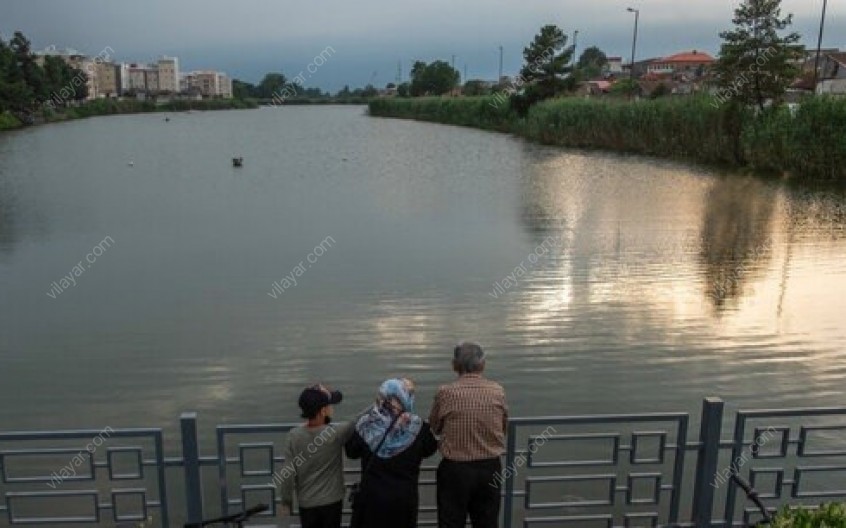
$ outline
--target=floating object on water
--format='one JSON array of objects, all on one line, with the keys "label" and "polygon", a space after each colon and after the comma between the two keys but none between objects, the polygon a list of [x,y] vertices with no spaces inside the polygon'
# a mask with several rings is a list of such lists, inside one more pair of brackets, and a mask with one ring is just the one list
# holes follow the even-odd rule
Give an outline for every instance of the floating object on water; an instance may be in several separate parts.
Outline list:
[{"label": "floating object on water", "polygon": [[243,163],[243,157],[233,157],[232,160],[233,167],[242,167]]},{"label": "floating object on water", "polygon": [[170,118],[169,117],[165,117],[165,122],[169,122],[170,120]]},{"label": "floating object on water", "polygon": [[130,160],[128,163],[128,166],[132,167],[133,165],[134,167],[134,162]]}]

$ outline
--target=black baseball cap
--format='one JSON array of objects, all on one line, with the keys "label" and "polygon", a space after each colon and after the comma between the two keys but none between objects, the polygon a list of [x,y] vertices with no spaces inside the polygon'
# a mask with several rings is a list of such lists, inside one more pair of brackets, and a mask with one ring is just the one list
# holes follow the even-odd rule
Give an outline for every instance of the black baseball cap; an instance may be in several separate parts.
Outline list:
[{"label": "black baseball cap", "polygon": [[318,385],[314,385],[303,390],[299,398],[299,405],[302,411],[301,417],[306,418],[313,418],[324,407],[328,405],[339,404],[342,400],[342,393],[336,390],[328,393]]}]

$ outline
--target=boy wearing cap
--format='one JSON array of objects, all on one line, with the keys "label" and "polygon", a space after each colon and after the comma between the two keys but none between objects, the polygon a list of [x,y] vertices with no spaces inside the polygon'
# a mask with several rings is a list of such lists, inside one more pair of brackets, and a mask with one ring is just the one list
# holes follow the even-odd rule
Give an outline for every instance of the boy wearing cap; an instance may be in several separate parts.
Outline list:
[{"label": "boy wearing cap", "polygon": [[354,431],[354,422],[332,424],[333,405],[341,402],[342,396],[339,391],[332,391],[320,384],[306,388],[300,395],[299,404],[307,423],[289,431],[289,440],[284,453],[285,462],[282,470],[277,474],[281,489],[282,515],[289,515],[293,510],[293,495],[296,490],[302,528],[340,528],[345,490],[343,475],[343,447]]}]

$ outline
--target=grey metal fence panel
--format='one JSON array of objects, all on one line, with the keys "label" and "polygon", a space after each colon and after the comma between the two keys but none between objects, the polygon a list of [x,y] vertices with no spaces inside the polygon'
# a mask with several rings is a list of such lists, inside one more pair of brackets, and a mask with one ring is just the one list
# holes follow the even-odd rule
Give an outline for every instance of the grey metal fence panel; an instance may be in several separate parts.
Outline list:
[{"label": "grey metal fence panel", "polygon": [[[523,497],[523,527],[538,525],[580,526],[589,521],[615,526],[615,520],[620,520],[626,527],[639,520],[649,519],[653,524],[674,525],[679,524],[680,502],[684,474],[689,416],[685,412],[558,417],[516,418],[510,419],[504,472],[505,492],[503,512],[505,528],[510,528],[514,525],[515,499]],[[603,458],[538,461],[534,459],[541,438],[546,442],[582,442],[595,443],[605,439],[610,449]],[[533,501],[533,487],[551,483],[557,488],[590,482],[601,488],[602,497],[587,500],[580,496],[551,502]],[[554,469],[562,473],[538,477],[530,475],[524,475],[525,489],[516,489],[517,475],[540,468]],[[525,449],[517,449],[521,429],[545,427],[542,436],[529,435]],[[653,512],[632,511],[607,513],[621,505],[619,496],[627,507],[649,505],[655,507]],[[590,514],[560,514],[560,509],[605,507],[605,512]],[[641,456],[639,445],[647,439],[657,440],[657,448],[653,456]],[[644,481],[652,484],[652,491],[645,497],[637,498],[634,491],[636,484]],[[649,471],[635,469],[644,466],[668,466],[668,473],[654,469]],[[582,473],[597,467],[603,468],[601,473]],[[608,426],[605,431],[595,430],[599,426]],[[551,428],[555,434],[546,434]],[[544,513],[558,509],[556,513]],[[650,429],[636,429],[645,426]]]},{"label": "grey metal fence panel", "polygon": [[[11,525],[52,525],[102,522],[102,511],[110,511],[113,523],[148,521],[152,510],[158,510],[158,524],[164,528],[169,527],[169,514],[165,474],[165,461],[161,429],[105,429],[101,430],[82,430],[0,433],[0,487],[4,500],[0,507],[0,515]],[[15,505],[22,501],[38,501],[54,505],[54,511],[66,511],[69,507],[68,502],[76,497],[89,499],[90,513],[83,515],[47,515],[15,514]],[[134,497],[140,509],[136,512],[122,513],[119,503]],[[157,500],[149,498],[151,491],[144,483],[146,468],[156,471],[153,480],[156,489],[151,492]],[[127,458],[135,464],[135,470],[130,473],[117,470],[118,458]],[[141,445],[112,445],[118,440],[153,444],[147,449]],[[121,486],[117,483],[133,480],[133,486]],[[64,467],[56,466],[56,460],[67,463]],[[73,489],[54,490],[67,484]],[[75,488],[81,482],[85,483],[86,489]],[[52,490],[32,489],[44,485]],[[152,451],[152,458],[145,456],[145,451]],[[77,470],[85,468],[85,474],[78,474]],[[47,442],[59,447],[44,447]],[[25,458],[26,464],[16,463]]]},{"label": "grey metal fence panel", "polygon": [[[824,500],[846,499],[846,407],[770,409],[760,410],[741,410],[737,412],[733,437],[730,443],[731,455],[728,467],[723,468],[718,478],[728,476],[733,473],[742,474],[756,487],[762,487],[762,477],[768,475],[773,477],[771,491],[759,489],[760,497],[771,504],[766,506],[774,513],[785,500],[784,489],[788,487],[793,504],[797,502],[812,506]],[[723,526],[744,526],[757,520],[755,511],[748,507],[744,508],[740,519],[735,519],[738,489],[734,482],[726,479],[727,487]],[[825,474],[829,477],[831,489],[803,490],[804,475]],[[814,449],[814,433],[827,432],[826,442],[831,443],[838,441],[841,448]],[[840,473],[842,484],[834,484],[833,473]],[[811,460],[829,462],[809,464]]]}]

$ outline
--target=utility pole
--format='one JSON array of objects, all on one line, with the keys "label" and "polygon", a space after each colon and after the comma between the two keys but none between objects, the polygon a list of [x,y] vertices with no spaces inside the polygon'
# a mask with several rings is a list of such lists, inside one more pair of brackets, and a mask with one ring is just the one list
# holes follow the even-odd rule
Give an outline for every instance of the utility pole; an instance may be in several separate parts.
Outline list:
[{"label": "utility pole", "polygon": [[400,59],[397,64],[397,73],[396,82],[397,88],[402,82],[402,63]]},{"label": "utility pole", "polygon": [[468,71],[467,65],[465,62],[464,67],[464,74],[463,81],[466,83],[468,79],[467,71]]},{"label": "utility pole", "polygon": [[814,83],[813,88],[815,93],[816,93],[819,80],[819,72],[821,53],[821,49],[823,37],[827,5],[827,0],[823,0],[823,6],[818,41],[818,45],[816,53],[814,73]]},{"label": "utility pole", "polygon": [[636,49],[638,33],[639,15],[639,10],[630,7],[626,10],[635,14],[634,34],[633,38],[632,53],[630,68],[630,88],[632,92],[631,96],[633,99],[634,93],[634,69],[635,65]]},{"label": "utility pole", "polygon": [[497,80],[497,85],[501,82],[503,75],[503,47],[501,44],[499,47],[499,76]]}]

